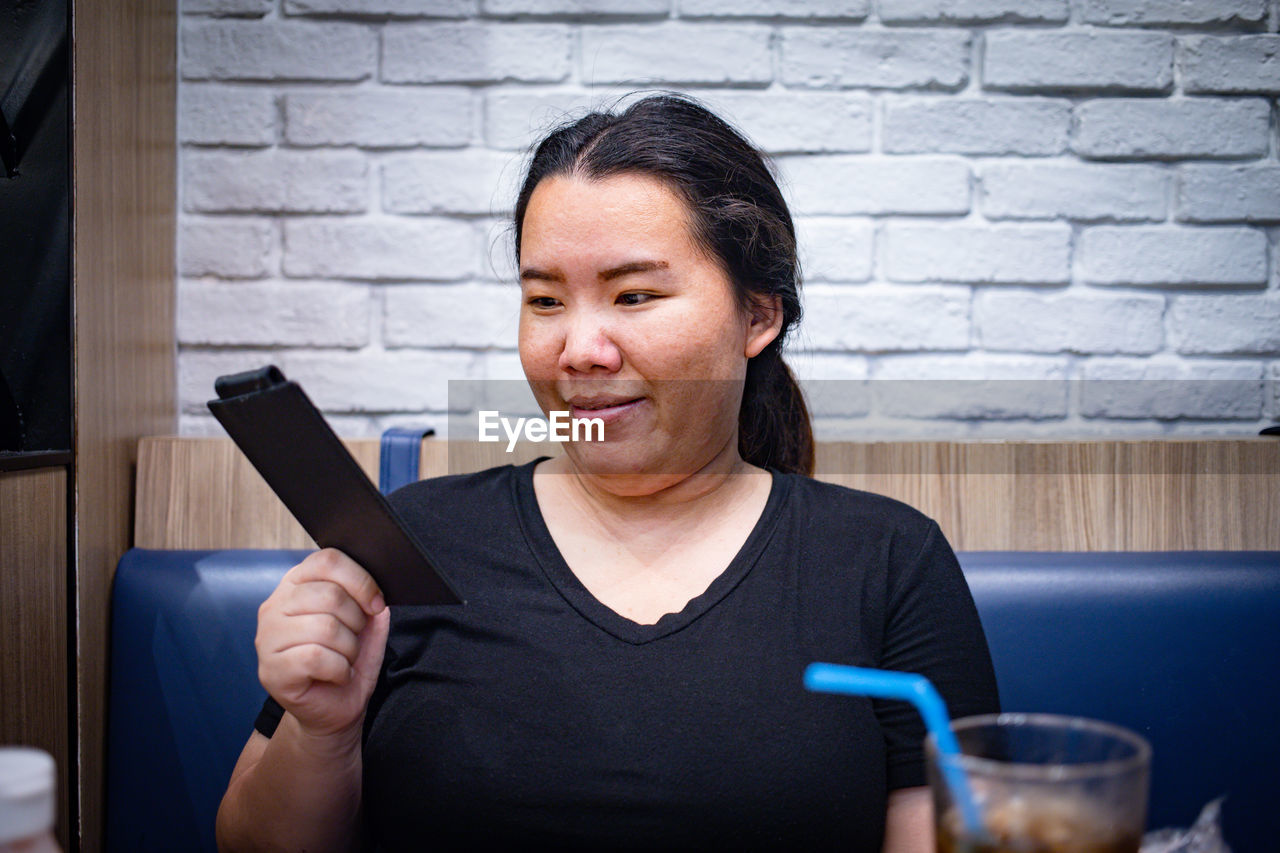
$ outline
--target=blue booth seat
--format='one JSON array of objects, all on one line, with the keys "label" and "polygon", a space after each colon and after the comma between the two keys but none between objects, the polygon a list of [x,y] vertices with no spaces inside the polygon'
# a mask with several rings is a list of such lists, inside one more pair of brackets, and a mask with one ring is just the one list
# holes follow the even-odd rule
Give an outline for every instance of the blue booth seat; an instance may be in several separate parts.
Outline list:
[{"label": "blue booth seat", "polygon": [[[1225,793],[1224,834],[1237,853],[1274,850],[1280,834],[1280,811],[1275,805],[1280,756],[1280,617],[1280,552],[1110,553],[984,552],[959,555],[987,632],[1005,710],[1080,714],[1126,725],[1147,735],[1154,750],[1149,826],[1190,825],[1203,803]],[[213,827],[217,805],[265,694],[256,678],[256,611],[286,570],[306,554],[298,551],[134,551],[127,552],[117,570],[113,592],[107,791],[107,850],[112,851],[215,850]]]}]

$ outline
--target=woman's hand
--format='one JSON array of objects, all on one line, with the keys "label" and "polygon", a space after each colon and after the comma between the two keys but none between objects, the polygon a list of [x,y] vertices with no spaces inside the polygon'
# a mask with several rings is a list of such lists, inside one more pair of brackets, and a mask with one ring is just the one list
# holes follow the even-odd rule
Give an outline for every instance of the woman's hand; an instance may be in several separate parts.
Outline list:
[{"label": "woman's hand", "polygon": [[259,609],[256,645],[259,662],[258,677],[269,694],[293,717],[306,735],[321,738],[357,733],[382,663],[389,626],[390,612],[373,578],[360,566],[337,549],[324,549],[312,554],[287,572],[277,587]]}]

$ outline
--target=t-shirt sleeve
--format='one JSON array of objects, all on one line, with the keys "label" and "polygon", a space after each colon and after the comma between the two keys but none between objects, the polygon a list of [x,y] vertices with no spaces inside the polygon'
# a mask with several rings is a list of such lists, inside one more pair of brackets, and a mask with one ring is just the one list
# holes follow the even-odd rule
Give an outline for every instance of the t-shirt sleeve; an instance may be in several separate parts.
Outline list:
[{"label": "t-shirt sleeve", "polygon": [[[889,568],[884,630],[879,667],[886,669],[926,675],[940,693],[952,718],[999,712],[997,684],[986,640],[973,599],[954,553],[936,523],[930,521],[920,549],[893,561]],[[923,744],[926,729],[917,711],[910,703],[885,701],[874,703],[886,739],[888,786],[890,790],[926,784]]]},{"label": "t-shirt sleeve", "polygon": [[272,737],[284,714],[284,709],[272,698],[268,695],[254,723],[254,729],[268,738]]}]

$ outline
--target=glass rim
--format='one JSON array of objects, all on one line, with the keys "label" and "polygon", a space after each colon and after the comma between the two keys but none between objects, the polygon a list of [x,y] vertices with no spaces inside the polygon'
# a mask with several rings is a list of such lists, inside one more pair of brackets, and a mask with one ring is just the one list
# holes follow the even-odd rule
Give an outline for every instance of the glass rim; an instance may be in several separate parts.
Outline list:
[{"label": "glass rim", "polygon": [[1101,761],[1061,764],[1004,761],[963,753],[957,756],[944,756],[938,751],[935,736],[930,732],[925,739],[934,762],[958,764],[967,774],[976,773],[1025,780],[1054,782],[1123,775],[1149,765],[1152,750],[1146,738],[1131,729],[1103,721],[1079,716],[1039,713],[1004,712],[959,718],[951,722],[950,727],[954,733],[984,727],[1008,729],[1033,726],[1062,731],[1085,731],[1115,739],[1133,747],[1134,753],[1127,757]]}]

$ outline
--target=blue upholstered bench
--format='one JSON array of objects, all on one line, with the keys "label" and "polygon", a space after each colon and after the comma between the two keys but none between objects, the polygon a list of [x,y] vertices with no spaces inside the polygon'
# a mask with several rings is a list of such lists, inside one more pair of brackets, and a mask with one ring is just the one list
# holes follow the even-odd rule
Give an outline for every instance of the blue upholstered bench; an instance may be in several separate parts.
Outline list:
[{"label": "blue upholstered bench", "polygon": [[[1124,724],[1146,734],[1155,748],[1149,826],[1189,825],[1203,803],[1225,792],[1224,822],[1227,839],[1238,853],[1271,850],[1280,833],[1280,810],[1275,808],[1280,747],[1280,552],[1110,553],[1040,553],[989,552],[960,554],[990,642],[1005,709],[1081,714]],[[134,549],[123,556],[113,591],[106,848],[112,851],[214,850],[213,820],[222,791],[265,694],[257,681],[253,641],[257,607],[304,551],[151,551]]]}]

